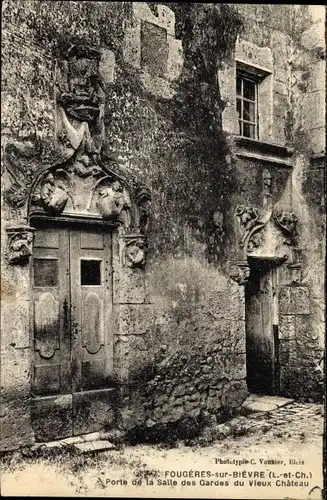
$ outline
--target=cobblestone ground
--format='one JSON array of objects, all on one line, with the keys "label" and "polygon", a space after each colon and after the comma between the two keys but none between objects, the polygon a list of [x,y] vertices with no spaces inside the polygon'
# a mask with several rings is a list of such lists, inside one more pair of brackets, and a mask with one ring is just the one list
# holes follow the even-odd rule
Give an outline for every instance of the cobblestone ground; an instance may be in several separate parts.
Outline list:
[{"label": "cobblestone ground", "polygon": [[293,402],[270,412],[258,412],[236,417],[229,422],[204,431],[196,446],[188,446],[179,442],[175,448],[153,445],[127,446],[120,450],[101,453],[95,456],[78,456],[67,452],[34,458],[22,459],[17,454],[4,463],[1,479],[2,495],[55,495],[120,497],[173,497],[198,498],[295,499],[322,498],[323,476],[322,470],[323,444],[323,405],[303,404]]}]

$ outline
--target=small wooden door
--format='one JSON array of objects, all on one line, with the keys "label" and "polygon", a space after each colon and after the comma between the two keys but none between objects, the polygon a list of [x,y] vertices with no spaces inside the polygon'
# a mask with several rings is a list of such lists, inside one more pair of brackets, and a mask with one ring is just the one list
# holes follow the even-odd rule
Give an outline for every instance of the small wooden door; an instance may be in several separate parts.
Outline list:
[{"label": "small wooden door", "polygon": [[250,278],[245,288],[246,351],[247,367],[247,381],[249,391],[253,393],[261,393],[269,395],[275,394],[276,381],[275,378],[275,353],[274,326],[277,322],[276,305],[276,270],[270,261],[256,260],[250,263]]},{"label": "small wooden door", "polygon": [[[100,229],[45,227],[37,229],[35,236],[32,265],[33,308],[32,325],[34,352],[32,390],[36,400],[34,407],[34,418],[38,435],[43,439],[51,439],[98,430],[104,423],[108,424],[113,418],[111,378],[113,370],[112,281],[111,234]],[[59,413],[66,423],[57,433],[52,429]],[[43,425],[38,418],[37,400],[42,408],[42,420],[49,418]],[[57,395],[70,395],[66,398],[58,399]],[[58,413],[58,401],[64,409]]]}]

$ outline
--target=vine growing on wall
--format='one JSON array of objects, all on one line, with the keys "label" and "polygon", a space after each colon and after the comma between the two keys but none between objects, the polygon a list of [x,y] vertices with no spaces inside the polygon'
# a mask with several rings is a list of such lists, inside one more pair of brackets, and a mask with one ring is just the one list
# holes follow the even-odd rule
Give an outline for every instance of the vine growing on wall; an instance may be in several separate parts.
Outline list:
[{"label": "vine growing on wall", "polygon": [[[190,122],[187,110],[192,109],[193,121],[197,135],[202,130],[216,134],[217,130],[221,130],[221,112],[223,108],[219,90],[218,71],[223,63],[227,61],[233,56],[236,40],[243,28],[243,19],[230,5],[224,4],[173,2],[166,5],[175,12],[176,24],[176,37],[182,40],[183,50],[185,60],[183,72],[179,81],[180,90],[179,95],[181,99],[177,98],[178,120],[181,127]],[[149,2],[153,5],[157,2]]]}]

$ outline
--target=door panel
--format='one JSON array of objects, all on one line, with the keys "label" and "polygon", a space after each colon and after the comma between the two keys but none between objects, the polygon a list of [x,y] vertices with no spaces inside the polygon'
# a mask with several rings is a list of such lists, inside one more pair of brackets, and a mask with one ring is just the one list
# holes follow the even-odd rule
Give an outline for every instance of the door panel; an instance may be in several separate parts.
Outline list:
[{"label": "door panel", "polygon": [[72,297],[72,310],[73,322],[72,349],[71,353],[73,370],[73,432],[75,436],[85,432],[95,432],[112,421],[114,411],[113,400],[113,389],[108,389],[113,367],[113,336],[111,315],[112,311],[111,256],[111,234],[104,233],[71,231],[70,236],[71,265]]},{"label": "door panel", "polygon": [[245,288],[246,306],[246,342],[247,364],[247,381],[250,392],[257,393],[274,394],[275,389],[274,376],[274,346],[273,323],[273,299],[272,272],[269,263],[261,262],[256,262],[251,268],[250,279]]},{"label": "door panel", "polygon": [[36,232],[33,254],[32,279],[33,293],[33,311],[32,326],[34,350],[33,389],[34,394],[46,395],[71,392],[70,341],[70,322],[68,305],[70,300],[69,279],[69,235],[67,230],[63,229],[51,230],[41,229]]},{"label": "door panel", "polygon": [[73,333],[72,338],[73,392],[77,392],[97,388],[105,388],[108,384],[108,379],[112,372],[112,343],[111,314],[112,291],[111,280],[111,234],[98,234],[94,232],[86,232],[70,231],[71,266],[72,298],[72,317]]}]

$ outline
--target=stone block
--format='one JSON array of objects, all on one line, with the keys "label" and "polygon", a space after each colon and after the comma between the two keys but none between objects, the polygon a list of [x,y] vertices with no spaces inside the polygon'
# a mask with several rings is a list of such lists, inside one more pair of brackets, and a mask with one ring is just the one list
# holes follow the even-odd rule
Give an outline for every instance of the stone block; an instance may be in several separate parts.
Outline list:
[{"label": "stone block", "polygon": [[239,285],[232,280],[229,287],[229,289],[226,293],[228,299],[228,303],[226,306],[229,316],[230,320],[245,320],[245,298],[244,287]]},{"label": "stone block", "polygon": [[140,79],[145,89],[153,95],[160,97],[164,99],[170,99],[176,94],[176,90],[174,90],[167,79],[163,77],[155,76],[157,75],[151,75],[147,70],[143,70],[140,74]]},{"label": "stone block", "polygon": [[324,154],[326,147],[325,131],[324,127],[319,127],[321,128],[311,129],[306,131],[306,137],[308,142],[308,146],[312,149],[313,154]]},{"label": "stone block", "polygon": [[74,435],[84,434],[90,432],[95,432],[101,430],[104,426],[108,427],[114,425],[116,417],[117,394],[115,389],[102,389],[104,390],[82,392],[73,394],[73,408],[74,430]]},{"label": "stone block", "polygon": [[10,346],[16,348],[28,348],[30,345],[29,318],[29,301],[25,300],[18,300],[13,303],[7,300],[1,300],[1,317],[3,328],[2,327],[1,348],[3,350]]},{"label": "stone block", "polygon": [[246,375],[246,354],[240,354],[230,353],[232,354],[222,356],[221,359],[224,369],[223,373],[219,373],[219,379],[226,377],[230,380],[241,379],[245,379]]},{"label": "stone block", "polygon": [[241,354],[246,352],[246,338],[245,325],[245,321],[239,320],[237,321],[230,321],[230,325],[231,343],[233,347],[233,351],[236,353]]},{"label": "stone block", "polygon": [[182,41],[174,38],[169,35],[167,39],[168,47],[168,55],[167,64],[166,77],[169,81],[173,81],[177,79],[180,75],[182,71],[184,61],[182,45]]},{"label": "stone block", "polygon": [[123,58],[126,63],[131,65],[132,67],[139,68],[141,67],[141,44],[140,39],[141,25],[139,21],[135,26],[127,28],[125,33],[123,45]]},{"label": "stone block", "polygon": [[324,60],[319,60],[310,66],[309,71],[310,71],[309,76],[308,83],[307,92],[313,92],[317,90],[321,90],[324,91],[325,87],[325,78],[326,64]]},{"label": "stone block", "polygon": [[279,339],[282,340],[290,340],[295,339],[296,335],[296,317],[293,315],[282,315],[282,313],[279,317]]},{"label": "stone block", "polygon": [[143,303],[147,300],[145,277],[144,269],[132,269],[128,267],[122,267],[114,271],[113,280],[113,297],[114,303]]},{"label": "stone block", "polygon": [[171,408],[171,411],[169,416],[169,420],[172,421],[177,421],[185,415],[183,406],[176,406]]},{"label": "stone block", "polygon": [[97,452],[102,451],[106,451],[110,450],[115,449],[115,445],[106,440],[100,440],[96,441],[80,443],[75,444],[74,447],[79,453],[84,454]]},{"label": "stone block", "polygon": [[146,2],[133,2],[133,13],[136,18],[162,28],[166,30],[168,35],[175,36],[175,15],[173,11],[168,7],[164,5],[157,4],[157,9],[156,16],[150,9]]},{"label": "stone block", "polygon": [[232,62],[234,63],[226,65],[218,71],[218,75],[219,85],[221,96],[222,99],[231,103],[235,108],[236,98],[236,88],[235,84],[236,80],[236,65],[234,61]]},{"label": "stone block", "polygon": [[304,286],[287,286],[279,288],[279,306],[280,314],[303,315],[310,314],[310,302],[309,289]]},{"label": "stone block", "polygon": [[319,347],[319,330],[315,326],[312,321],[311,316],[307,315],[298,315],[296,318],[296,341],[298,346],[305,348],[309,350],[315,349]]},{"label": "stone block", "polygon": [[0,400],[0,451],[12,450],[22,446],[26,446],[32,444],[34,441],[34,436],[31,424],[30,405],[30,398],[24,398],[22,399],[17,399],[13,401],[5,400]]},{"label": "stone block", "polygon": [[279,343],[278,356],[279,354],[279,361],[280,365],[286,365],[290,363],[296,363],[297,361],[300,362],[297,358],[297,348],[296,341],[294,340],[281,340]]},{"label": "stone block", "polygon": [[221,401],[222,407],[230,409],[234,409],[240,406],[249,394],[247,387],[246,382],[242,380],[235,381],[226,384],[223,390]]},{"label": "stone block", "polygon": [[29,270],[28,266],[7,265],[3,262],[2,269],[1,294],[1,300],[10,304],[13,308],[19,301],[27,301],[29,298],[30,289]]},{"label": "stone block", "polygon": [[261,82],[258,87],[258,110],[260,129],[260,140],[268,142],[272,140],[273,114],[273,76],[268,74]]},{"label": "stone block", "polygon": [[154,324],[153,313],[153,309],[152,305],[139,304],[135,305],[115,305],[115,313],[116,331],[118,335],[141,335],[151,331]]},{"label": "stone block", "polygon": [[250,65],[259,67],[273,73],[273,58],[272,51],[270,47],[261,47],[245,40],[238,39],[235,48],[235,58]]},{"label": "stone block", "polygon": [[101,75],[103,79],[106,84],[113,83],[115,79],[115,53],[110,50],[103,50],[101,54],[101,58],[99,64],[99,72]]},{"label": "stone block", "polygon": [[288,94],[288,90],[286,82],[276,81],[275,80],[273,87],[274,94],[278,94],[283,96],[287,96]]},{"label": "stone block", "polygon": [[5,349],[1,350],[1,387],[3,396],[10,397],[8,398],[27,396],[30,392],[30,349],[19,349],[10,346]]},{"label": "stone block", "polygon": [[239,129],[238,120],[238,114],[235,108],[235,107],[231,101],[227,101],[226,103],[226,107],[224,109],[222,113],[222,126],[224,131],[231,134],[238,134]]},{"label": "stone block", "polygon": [[[141,67],[147,70],[151,75],[159,77],[166,77],[167,68],[168,52],[169,50],[167,38],[167,33],[165,29],[161,27],[145,21],[141,21]],[[155,52],[153,49],[155,47]]]},{"label": "stone block", "polygon": [[325,126],[326,120],[325,104],[326,100],[325,96],[325,92],[323,89],[312,92],[307,92],[303,98],[303,126],[304,130],[316,129],[320,127],[322,128]]},{"label": "stone block", "polygon": [[272,127],[271,138],[274,143],[281,145],[285,145],[285,117],[283,116],[278,115],[274,114],[273,116]]},{"label": "stone block", "polygon": [[39,398],[33,398],[31,401],[31,414],[32,426],[34,430],[36,441],[49,441],[64,438],[71,436],[73,431],[72,418],[72,395],[58,395],[60,396],[55,396]]}]

